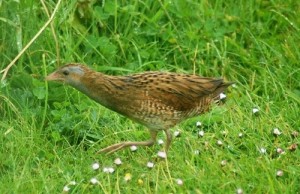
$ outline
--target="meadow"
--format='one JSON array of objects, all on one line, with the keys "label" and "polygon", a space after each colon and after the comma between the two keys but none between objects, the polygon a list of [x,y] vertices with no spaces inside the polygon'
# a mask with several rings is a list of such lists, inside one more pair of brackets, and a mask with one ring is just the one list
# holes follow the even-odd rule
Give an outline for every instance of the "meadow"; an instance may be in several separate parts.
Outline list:
[{"label": "meadow", "polygon": [[[256,0],[242,1],[226,0],[150,1],[121,1],[72,0],[68,1],[0,0],[0,128],[0,193],[202,193],[300,193],[300,137],[300,19],[299,15],[300,1],[290,0]],[[158,151],[163,149],[163,142],[152,147],[140,147],[135,151],[125,149],[109,155],[95,154],[100,149],[123,140],[148,140],[147,128],[101,106],[71,87],[45,81],[44,77],[60,66],[70,62],[83,63],[96,70],[111,75],[123,75],[147,71],[162,71],[193,74],[212,77],[220,77],[236,83],[226,91],[226,102],[219,106],[213,104],[211,112],[186,120],[171,130],[181,135],[175,136],[166,160],[157,156]],[[160,133],[158,139],[165,140],[164,134]]]}]

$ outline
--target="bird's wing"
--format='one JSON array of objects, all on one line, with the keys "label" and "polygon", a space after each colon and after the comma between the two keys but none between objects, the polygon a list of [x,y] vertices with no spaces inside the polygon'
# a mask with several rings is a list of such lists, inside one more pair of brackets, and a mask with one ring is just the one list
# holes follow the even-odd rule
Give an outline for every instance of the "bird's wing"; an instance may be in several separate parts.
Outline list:
[{"label": "bird's wing", "polygon": [[151,100],[162,106],[173,107],[175,110],[182,111],[188,110],[194,108],[196,104],[200,104],[198,103],[205,98],[213,98],[224,90],[228,85],[221,79],[206,78],[193,75],[181,75],[169,73],[162,73],[150,72],[146,74],[137,74],[130,77],[130,81],[127,82],[131,102],[134,103],[134,101],[145,101]]}]

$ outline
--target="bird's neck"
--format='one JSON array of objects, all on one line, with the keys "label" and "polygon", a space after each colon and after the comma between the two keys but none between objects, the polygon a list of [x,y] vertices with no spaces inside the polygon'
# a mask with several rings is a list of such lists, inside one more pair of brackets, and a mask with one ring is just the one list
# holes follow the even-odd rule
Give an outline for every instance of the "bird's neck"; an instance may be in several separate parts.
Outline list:
[{"label": "bird's neck", "polygon": [[112,83],[111,80],[114,76],[110,76],[97,72],[91,72],[87,75],[82,77],[80,84],[74,85],[72,86],[89,97],[100,104],[110,109],[114,110],[115,105],[112,99],[114,95],[111,95],[112,90],[110,89],[113,88],[109,85]]}]

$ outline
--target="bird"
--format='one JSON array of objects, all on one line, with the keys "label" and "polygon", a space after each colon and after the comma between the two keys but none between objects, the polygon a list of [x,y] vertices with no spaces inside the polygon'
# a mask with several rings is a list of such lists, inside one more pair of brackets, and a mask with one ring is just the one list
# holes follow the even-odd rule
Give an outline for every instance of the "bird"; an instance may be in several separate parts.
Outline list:
[{"label": "bird", "polygon": [[181,74],[169,72],[149,71],[127,75],[118,76],[114,76],[95,71],[90,68],[86,65],[77,63],[70,63],[60,67],[45,78],[48,81],[56,81],[70,86],[76,89],[103,106],[124,116],[148,128],[150,135],[150,139],[143,141],[127,141],[111,145],[98,151],[97,153],[105,153],[109,154],[129,146],[152,146],[156,141],[158,132],[164,131],[166,135],[166,141],[164,151],[166,154],[170,147],[172,140],[172,135],[170,129],[181,122],[189,118],[194,117],[209,111],[212,104],[220,99],[220,94],[224,92],[233,82],[226,82],[221,78],[203,77],[191,74]]}]

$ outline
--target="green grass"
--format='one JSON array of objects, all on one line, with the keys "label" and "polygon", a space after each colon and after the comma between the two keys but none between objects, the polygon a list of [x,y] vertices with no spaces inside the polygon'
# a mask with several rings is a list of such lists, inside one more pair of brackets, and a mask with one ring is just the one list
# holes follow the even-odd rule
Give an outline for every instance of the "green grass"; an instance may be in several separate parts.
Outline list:
[{"label": "green grass", "polygon": [[[300,152],[298,147],[294,152],[288,149],[291,145],[300,143],[299,137],[293,137],[292,132],[300,132],[300,64],[300,20],[299,15],[300,1],[289,0],[283,1],[278,0],[270,1],[257,0],[249,1],[216,0],[212,1],[95,1],[89,4],[87,0],[62,2],[53,20],[52,27],[48,26],[45,30],[21,56],[0,84],[0,193],[60,193],[70,181],[77,181],[68,193],[234,193],[240,188],[246,193],[300,193]],[[157,159],[157,153],[162,147],[158,145],[148,148],[140,148],[135,152],[126,149],[108,156],[94,154],[98,149],[123,140],[140,140],[148,138],[148,132],[144,127],[102,107],[71,88],[57,84],[44,82],[43,77],[65,62],[78,62],[87,64],[96,70],[109,74],[119,75],[152,70],[199,74],[204,76],[223,77],[227,80],[236,82],[236,87],[232,87],[228,90],[226,103],[220,107],[214,106],[212,112],[187,120],[172,130],[181,130],[181,136],[175,139],[171,147],[167,160]],[[4,69],[36,34],[49,18],[44,8],[51,14],[56,4],[51,1],[45,2],[45,8],[40,1],[26,0],[28,1],[0,1],[0,68]],[[112,166],[116,171],[110,175],[102,172],[103,167]],[[273,128],[277,128],[283,133],[277,137],[273,135]],[[91,166],[96,162],[100,162],[100,170],[93,170]],[[150,169],[145,166],[149,160],[155,163],[154,168]],[[112,162],[119,157],[123,165],[117,166]],[[100,184],[94,185],[89,182],[95,176]],[[133,177],[130,181],[123,180],[127,172]],[[252,115],[252,108],[259,108],[259,115]],[[275,151],[280,147],[286,152],[280,155]],[[283,170],[283,176],[275,176],[278,170]],[[205,131],[203,138],[197,135],[200,130]],[[202,121],[202,127],[196,127],[196,121]],[[184,185],[177,185],[177,179],[181,179]],[[261,148],[267,149],[265,154],[259,153]],[[216,145],[218,140],[222,141],[224,145]],[[221,161],[228,161],[223,167]],[[165,139],[162,132],[159,137]],[[199,155],[195,154],[195,150],[199,150]]]}]

